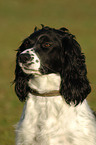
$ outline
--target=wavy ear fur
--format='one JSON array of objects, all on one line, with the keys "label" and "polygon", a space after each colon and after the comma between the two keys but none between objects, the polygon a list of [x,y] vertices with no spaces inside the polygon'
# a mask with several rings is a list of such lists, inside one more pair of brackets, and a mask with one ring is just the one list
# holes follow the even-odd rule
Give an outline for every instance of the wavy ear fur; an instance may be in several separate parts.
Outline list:
[{"label": "wavy ear fur", "polygon": [[91,86],[90,88],[89,82],[86,75],[87,75],[87,72],[85,62],[85,58],[84,54],[81,53],[81,49],[80,46],[76,40],[75,40],[73,35],[69,34],[64,34],[66,35],[62,40],[62,48],[61,57],[62,65],[61,78],[62,78],[60,91],[61,95],[63,95],[65,99],[65,100],[68,104],[73,103],[76,105],[77,105],[85,99],[90,92],[91,90]]},{"label": "wavy ear fur", "polygon": [[21,77],[20,77],[16,80],[15,85],[15,91],[20,101],[25,101],[26,98],[29,91],[29,89],[27,85],[27,83],[28,81]]}]

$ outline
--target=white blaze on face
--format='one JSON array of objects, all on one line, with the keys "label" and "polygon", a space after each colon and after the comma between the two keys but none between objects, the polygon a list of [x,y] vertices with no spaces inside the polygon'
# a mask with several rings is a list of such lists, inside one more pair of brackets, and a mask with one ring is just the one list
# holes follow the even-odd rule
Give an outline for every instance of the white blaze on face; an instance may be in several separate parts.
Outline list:
[{"label": "white blaze on face", "polygon": [[39,70],[40,66],[40,60],[33,49],[34,48],[32,48],[24,50],[21,54],[29,54],[31,58],[28,62],[27,60],[26,63],[24,63],[20,62],[19,64],[23,71],[27,74],[35,74],[33,73],[38,74],[40,74]]}]

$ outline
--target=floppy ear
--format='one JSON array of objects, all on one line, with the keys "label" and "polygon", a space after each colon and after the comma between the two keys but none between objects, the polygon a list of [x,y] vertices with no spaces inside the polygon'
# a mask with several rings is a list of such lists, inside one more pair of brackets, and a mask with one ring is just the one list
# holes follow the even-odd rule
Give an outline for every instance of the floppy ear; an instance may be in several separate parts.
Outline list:
[{"label": "floppy ear", "polygon": [[[22,102],[25,101],[25,100],[29,91],[29,88],[27,84],[28,83],[28,80],[27,79],[28,79],[27,77],[24,77],[24,74],[23,75],[21,75],[21,70],[20,70],[21,68],[19,68],[19,70],[16,68],[16,70],[15,70],[15,75],[16,75],[14,83],[15,82],[15,91],[20,101],[22,101]],[[17,67],[17,66],[16,66]],[[19,67],[19,66],[18,67]]]},{"label": "floppy ear", "polygon": [[85,99],[90,92],[91,90],[91,86],[90,88],[89,82],[86,75],[87,75],[87,72],[85,62],[85,58],[84,54],[81,53],[81,49],[80,46],[76,40],[75,40],[73,35],[69,34],[65,34],[65,36],[62,40],[62,45],[61,60],[62,64],[61,77],[61,86],[60,91],[61,95],[65,98],[65,100],[68,104],[73,103],[76,105],[77,105]]}]

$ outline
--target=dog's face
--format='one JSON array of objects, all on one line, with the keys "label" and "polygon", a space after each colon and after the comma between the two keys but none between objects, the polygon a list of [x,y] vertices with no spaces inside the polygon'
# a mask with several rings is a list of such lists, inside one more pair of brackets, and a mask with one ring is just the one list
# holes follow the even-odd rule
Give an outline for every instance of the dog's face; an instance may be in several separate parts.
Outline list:
[{"label": "dog's face", "polygon": [[51,28],[47,27],[43,27],[43,28],[33,33],[27,38],[25,39],[21,45],[18,50],[16,62],[15,79],[15,90],[20,100],[23,101],[25,100],[27,96],[30,89],[28,85],[28,80],[36,75],[41,75],[53,73],[59,73],[61,79],[60,94],[64,97],[65,101],[69,104],[72,102],[76,105],[83,101],[87,96],[90,92],[91,90],[88,79],[87,78],[87,72],[85,62],[85,58],[83,53],[81,53],[81,49],[80,46],[73,36],[66,28],[56,29]]},{"label": "dog's face", "polygon": [[[24,41],[19,50],[18,61],[18,63],[22,70],[27,74],[35,74],[33,75],[40,74],[56,73],[60,72],[61,68],[61,62],[60,58],[61,48],[61,43],[58,37],[58,36],[55,31],[49,30],[45,30],[38,32],[37,36],[35,33],[33,34],[28,38]],[[28,43],[28,47],[27,45]]]}]

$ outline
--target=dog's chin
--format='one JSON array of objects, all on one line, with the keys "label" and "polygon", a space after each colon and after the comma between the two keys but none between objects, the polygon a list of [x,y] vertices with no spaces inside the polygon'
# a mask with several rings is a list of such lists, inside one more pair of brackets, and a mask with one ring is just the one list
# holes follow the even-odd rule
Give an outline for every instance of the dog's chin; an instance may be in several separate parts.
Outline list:
[{"label": "dog's chin", "polygon": [[25,73],[31,75],[29,74],[37,75],[41,75],[40,70],[39,72],[39,68],[33,68],[35,67],[24,65],[26,64],[19,63],[19,65],[23,71]]},{"label": "dog's chin", "polygon": [[42,74],[37,70],[25,68],[22,68],[23,72],[27,74],[40,75]]}]

